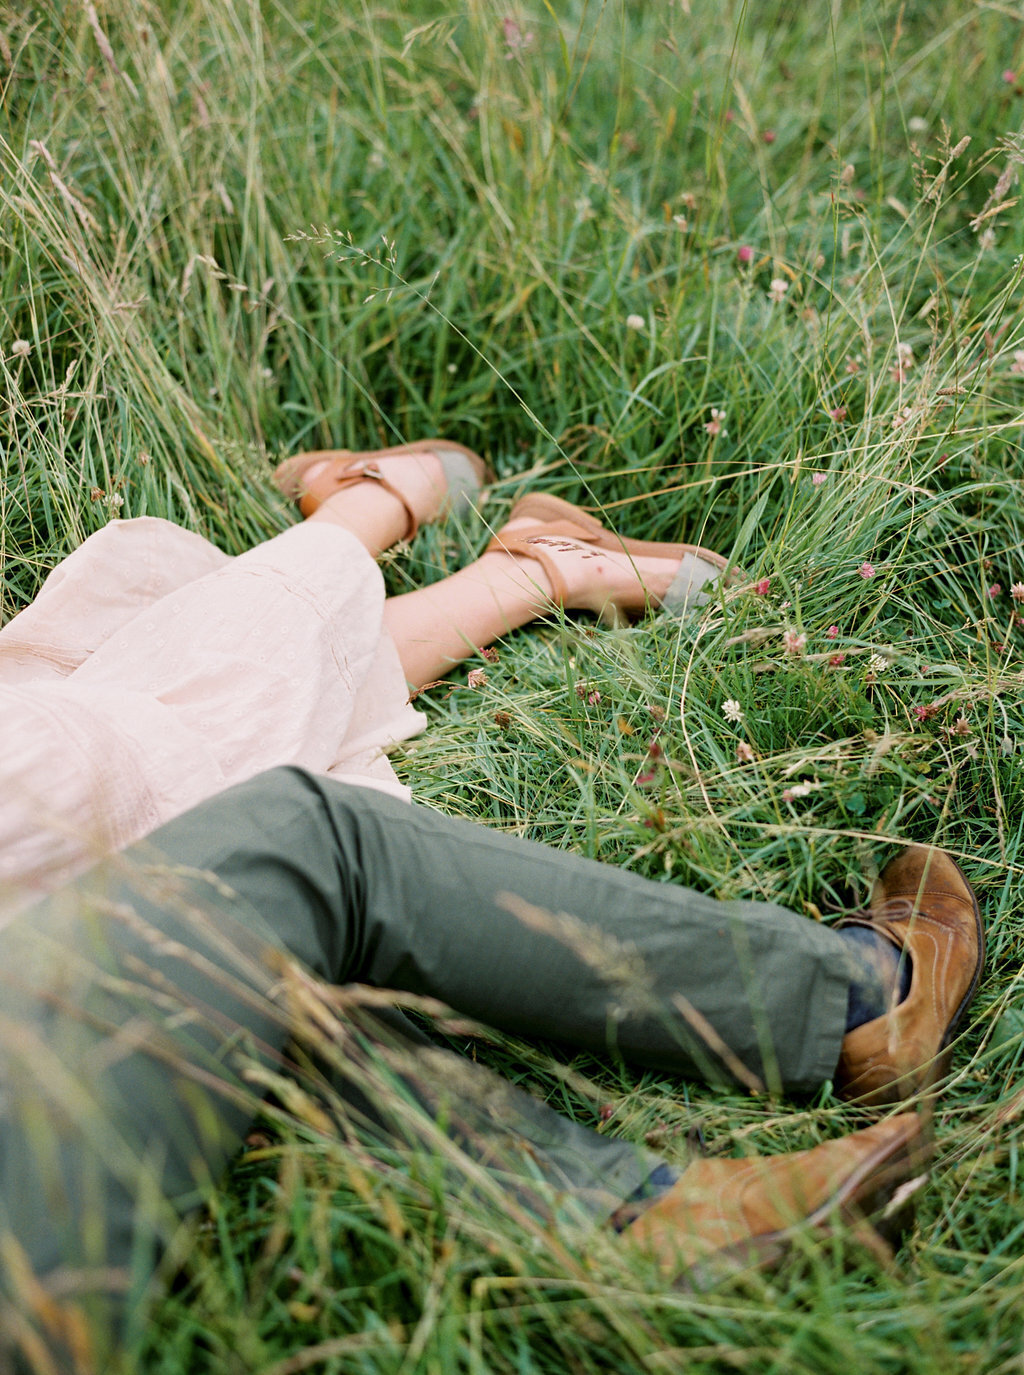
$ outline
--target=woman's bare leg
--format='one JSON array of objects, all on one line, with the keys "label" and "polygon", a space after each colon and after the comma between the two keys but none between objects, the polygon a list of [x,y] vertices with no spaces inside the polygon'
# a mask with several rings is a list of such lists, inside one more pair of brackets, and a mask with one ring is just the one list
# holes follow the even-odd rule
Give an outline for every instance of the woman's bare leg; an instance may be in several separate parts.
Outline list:
[{"label": "woman's bare leg", "polygon": [[[489,550],[473,564],[438,583],[387,600],[383,620],[396,646],[409,684],[417,688],[445,676],[456,665],[505,634],[563,605],[566,609],[588,609],[598,614],[612,604],[659,603],[679,569],[678,560],[603,550],[570,539],[544,540],[546,554],[555,562],[563,586],[557,593],[542,562],[499,550]],[[411,510],[419,524],[437,519],[448,497],[444,468],[436,455],[426,450],[379,459],[390,485],[401,492],[403,500],[371,478],[352,484],[325,500],[308,520],[337,526],[353,533],[374,558],[408,534]],[[509,533],[537,522],[527,518],[504,526]],[[316,477],[316,467],[305,470],[304,480],[308,485]]]},{"label": "woman's bare leg", "polygon": [[[395,644],[408,682],[416,689],[445,676],[457,664],[510,631],[551,612],[558,605],[549,578],[539,562],[492,550],[470,565],[438,583],[386,600],[383,621]],[[565,609],[589,609],[599,614],[607,605],[628,601],[639,585],[656,606],[678,570],[678,562],[663,558],[633,558],[625,553],[600,551],[565,540],[555,555],[566,588]]]},{"label": "woman's bare leg", "polygon": [[[379,483],[368,478],[343,489],[327,499],[308,519],[315,522],[337,525],[353,533],[375,558],[405,536],[409,529],[409,512],[398,498]],[[388,481],[402,493],[420,524],[425,524],[436,518],[445,503],[447,491],[441,463],[433,453],[425,452],[390,456],[378,461],[386,468]],[[316,469],[309,469],[305,475],[308,483],[315,475]]]}]

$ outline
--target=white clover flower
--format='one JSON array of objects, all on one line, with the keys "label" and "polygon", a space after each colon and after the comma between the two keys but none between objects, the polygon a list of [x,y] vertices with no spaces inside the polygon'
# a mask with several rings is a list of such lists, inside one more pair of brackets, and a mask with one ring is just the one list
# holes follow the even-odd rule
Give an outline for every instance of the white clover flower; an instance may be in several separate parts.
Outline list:
[{"label": "white clover flower", "polygon": [[644,329],[646,324],[643,316],[634,313],[627,316],[625,323],[628,329],[639,331]]},{"label": "white clover flower", "polygon": [[26,357],[31,353],[32,349],[31,343],[27,340],[18,338],[11,343],[11,357]]},{"label": "white clover flower", "polygon": [[743,717],[743,711],[739,702],[734,699],[727,699],[722,706],[722,711],[726,720],[732,723],[739,723]]}]

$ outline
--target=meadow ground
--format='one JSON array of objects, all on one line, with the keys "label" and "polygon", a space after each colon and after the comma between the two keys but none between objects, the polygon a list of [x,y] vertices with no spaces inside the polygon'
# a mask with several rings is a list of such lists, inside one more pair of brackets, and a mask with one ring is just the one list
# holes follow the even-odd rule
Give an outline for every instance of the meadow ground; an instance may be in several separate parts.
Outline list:
[{"label": "meadow ground", "polygon": [[[586,504],[636,536],[697,539],[733,556],[750,581],[683,623],[655,616],[628,630],[564,620],[507,639],[475,688],[462,676],[422,697],[431,727],[399,762],[421,803],[723,896],[771,897],[817,920],[908,836],[950,848],[978,887],[990,930],[990,963],[937,1114],[938,1158],[913,1231],[888,1267],[848,1239],[797,1252],[780,1273],[687,1296],[625,1261],[613,1238],[557,1255],[527,1218],[368,1176],[341,1141],[285,1139],[239,1167],[217,1214],[195,1241],[189,1274],[122,1361],[145,1372],[561,1372],[565,1371],[1008,1372],[1024,1368],[1022,833],[1024,562],[1021,486],[1024,20],[1019,4],[854,0],[807,6],[722,0],[452,6],[256,0],[0,5],[0,331],[3,617],[17,611],[60,557],[108,519],[166,515],[237,553],[293,519],[267,482],[272,463],[295,449],[449,435],[486,453],[500,478],[480,518],[425,531],[385,565],[393,591],[438,578],[477,551],[521,489],[549,490]],[[696,1135],[716,1154],[789,1149],[836,1136],[862,1120],[825,1088],[811,1104],[678,1083],[492,1039],[479,1053],[587,1123],[677,1152]]]}]

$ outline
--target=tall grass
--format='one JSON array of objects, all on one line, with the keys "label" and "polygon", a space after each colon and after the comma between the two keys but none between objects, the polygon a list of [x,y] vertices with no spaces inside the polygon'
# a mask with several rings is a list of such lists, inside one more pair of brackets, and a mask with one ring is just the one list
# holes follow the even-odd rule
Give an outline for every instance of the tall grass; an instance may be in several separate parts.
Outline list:
[{"label": "tall grass", "polygon": [[[509,8],[475,0],[455,9],[204,0],[99,6],[75,3],[4,11],[0,298],[4,481],[0,525],[4,616],[19,609],[60,556],[109,518],[163,514],[238,552],[291,519],[268,485],[269,464],[294,449],[448,434],[487,452],[500,477],[479,524],[428,530],[386,567],[394,591],[442,576],[467,558],[527,485],[585,502],[630,535],[699,539],[734,556],[749,580],[696,617],[613,631],[562,619],[506,641],[482,688],[452,684],[427,695],[432,728],[401,764],[422,802],[722,895],[780,899],[816,920],[885,859],[893,839],[935,840],[958,856],[983,895],[991,965],[938,1115],[939,1161],[915,1231],[891,1269],[838,1244],[797,1257],[779,1281],[753,1280],[707,1296],[681,1295],[630,1267],[607,1238],[573,1269],[514,1219],[394,1184],[360,1192],[343,1146],[304,1146],[241,1167],[202,1248],[194,1289],[167,1299],[128,1365],[155,1371],[835,1370],[1008,1372],[1020,1368],[1022,1019],[1021,700],[1021,408],[1024,392],[1020,188],[1024,32],[1014,6],[835,0],[829,6],[589,3]],[[577,1060],[568,1079],[547,1057],[498,1037],[486,1056],[581,1118],[679,1150],[694,1132],[714,1151],[785,1149],[837,1134],[858,1120],[829,1093],[799,1108]]]}]

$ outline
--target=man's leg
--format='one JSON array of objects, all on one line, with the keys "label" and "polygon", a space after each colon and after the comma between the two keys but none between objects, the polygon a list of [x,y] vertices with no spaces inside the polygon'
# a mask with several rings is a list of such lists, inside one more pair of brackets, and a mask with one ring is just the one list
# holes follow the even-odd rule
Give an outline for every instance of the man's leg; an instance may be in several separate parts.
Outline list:
[{"label": "man's leg", "polygon": [[[431,995],[500,1028],[564,1040],[684,1072],[729,1067],[800,1088],[820,1083],[838,1059],[847,981],[835,968],[832,934],[778,908],[716,902],[413,808],[373,792],[281,769],[203,804],[0,934],[0,1040],[5,1058],[1,1179],[6,1224],[35,1273],[49,1276],[60,1263],[92,1266],[99,1285],[143,1286],[165,1225],[164,1194],[182,1212],[220,1175],[251,1117],[254,1099],[244,1079],[247,1066],[278,1063],[294,1025],[283,948],[333,983],[357,981]],[[467,1133],[522,1135],[553,1163],[546,1178],[572,1185],[608,1181],[607,1212],[649,1174],[652,1160],[627,1145],[595,1137],[505,1088],[477,1110]],[[8,1289],[18,1286],[17,1255],[7,1249]],[[175,866],[217,877],[183,878]],[[456,1101],[473,1097],[456,1083]]]},{"label": "man's leg", "polygon": [[815,1090],[833,1073],[844,1033],[848,986],[840,941],[834,932],[774,904],[714,899],[673,884],[653,882],[614,868],[298,771],[282,770],[247,783],[171,822],[153,838],[164,853],[212,870],[265,919],[289,949],[330,982],[355,981],[434,997],[503,1031],[546,1037],[682,1074],[765,1083],[776,1089]]}]

